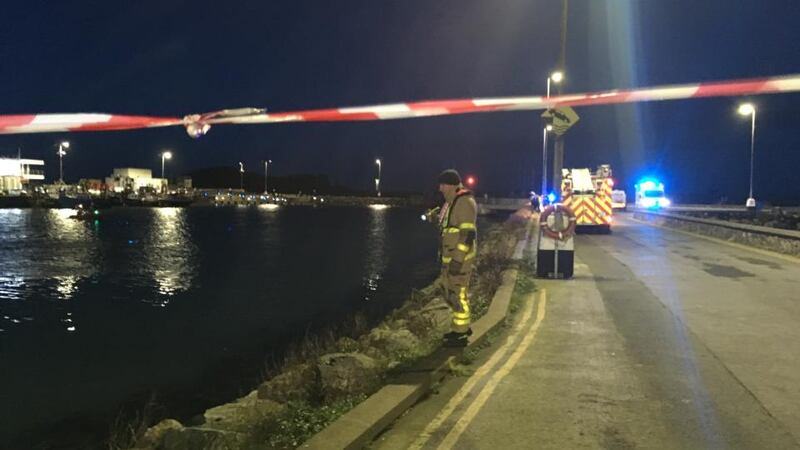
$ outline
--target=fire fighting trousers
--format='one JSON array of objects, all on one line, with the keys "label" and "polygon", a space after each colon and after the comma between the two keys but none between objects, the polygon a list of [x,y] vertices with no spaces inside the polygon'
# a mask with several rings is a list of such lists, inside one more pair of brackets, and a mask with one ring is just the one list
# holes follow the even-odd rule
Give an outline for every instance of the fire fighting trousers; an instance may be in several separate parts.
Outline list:
[{"label": "fire fighting trousers", "polygon": [[449,265],[445,263],[442,268],[441,283],[444,298],[451,310],[452,316],[452,331],[459,333],[464,333],[469,329],[471,321],[471,314],[469,300],[467,291],[472,270],[472,260],[467,260],[463,264],[460,272],[456,275],[448,273]]}]

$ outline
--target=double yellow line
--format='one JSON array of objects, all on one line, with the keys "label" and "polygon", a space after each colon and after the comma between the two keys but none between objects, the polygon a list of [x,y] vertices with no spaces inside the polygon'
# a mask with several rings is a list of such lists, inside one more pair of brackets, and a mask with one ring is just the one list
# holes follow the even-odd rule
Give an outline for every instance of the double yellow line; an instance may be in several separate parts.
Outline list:
[{"label": "double yellow line", "polygon": [[[502,347],[482,366],[475,373],[459,390],[450,400],[437,416],[411,445],[409,449],[421,449],[427,444],[431,437],[453,413],[481,380],[491,372],[492,376],[481,389],[475,398],[436,449],[444,450],[452,448],[495,390],[500,381],[512,370],[524,353],[533,342],[537,332],[546,314],[546,292],[542,290],[530,294],[526,300],[527,306],[522,318],[515,326],[512,333],[508,336]],[[527,325],[527,331],[509,358],[495,372],[495,367],[501,362],[510,351],[519,334]],[[532,325],[528,325],[534,309],[534,304],[538,305],[536,319]]]}]

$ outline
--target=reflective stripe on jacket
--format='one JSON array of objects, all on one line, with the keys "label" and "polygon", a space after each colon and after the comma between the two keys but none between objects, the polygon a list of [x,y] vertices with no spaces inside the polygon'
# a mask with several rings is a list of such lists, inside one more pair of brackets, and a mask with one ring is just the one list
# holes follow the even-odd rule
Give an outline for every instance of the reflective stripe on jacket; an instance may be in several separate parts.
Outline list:
[{"label": "reflective stripe on jacket", "polygon": [[467,190],[460,190],[452,202],[441,209],[446,210],[441,224],[441,247],[442,263],[447,264],[454,260],[460,262],[474,258],[477,252],[477,230],[476,226],[477,212],[477,205],[471,192]]}]

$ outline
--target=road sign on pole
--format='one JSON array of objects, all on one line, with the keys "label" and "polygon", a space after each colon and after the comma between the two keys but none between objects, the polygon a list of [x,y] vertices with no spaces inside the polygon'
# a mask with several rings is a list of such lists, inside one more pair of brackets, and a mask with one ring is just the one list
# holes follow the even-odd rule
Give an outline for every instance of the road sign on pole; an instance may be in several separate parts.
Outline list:
[{"label": "road sign on pole", "polygon": [[552,124],[554,133],[558,136],[561,136],[580,119],[575,110],[568,106],[550,109],[549,109],[542,113],[541,117]]}]

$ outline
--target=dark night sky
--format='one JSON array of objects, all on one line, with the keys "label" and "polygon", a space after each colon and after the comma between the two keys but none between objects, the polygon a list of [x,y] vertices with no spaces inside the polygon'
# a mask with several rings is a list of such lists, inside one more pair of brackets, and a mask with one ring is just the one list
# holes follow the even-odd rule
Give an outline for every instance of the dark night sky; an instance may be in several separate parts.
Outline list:
[{"label": "dark night sky", "polygon": [[[60,112],[96,112],[174,116],[240,106],[259,106],[274,111],[443,98],[543,94],[546,78],[558,62],[561,2],[554,0],[355,0],[230,1],[224,2],[170,0],[129,2],[33,0],[4,5],[0,23],[0,114]],[[58,177],[54,143],[67,137],[74,145],[65,162],[67,181],[107,175],[113,167],[131,166],[159,168],[161,148],[172,148],[177,156],[168,166],[172,173],[242,161],[254,171],[265,157],[273,159],[273,174],[321,172],[350,187],[369,189],[376,156],[384,160],[384,190],[420,190],[432,188],[437,172],[451,166],[479,176],[480,189],[505,193],[539,187],[541,140],[538,112],[516,112],[395,121],[356,123],[217,126],[199,140],[191,140],[181,128],[120,132],[0,136],[0,154],[15,155],[19,146],[24,156],[46,159],[49,178]],[[795,73],[800,72],[800,4],[795,0],[672,0],[668,1],[570,0],[565,93]],[[628,187],[642,174],[658,174],[667,180],[667,189],[684,201],[711,201],[723,195],[738,203],[746,199],[749,162],[749,120],[735,114],[740,99],[725,98],[577,109],[582,119],[566,140],[566,166],[583,167],[609,162]],[[754,97],[757,108],[755,193],[758,199],[800,203],[800,189],[791,185],[800,166],[800,94]]]}]

